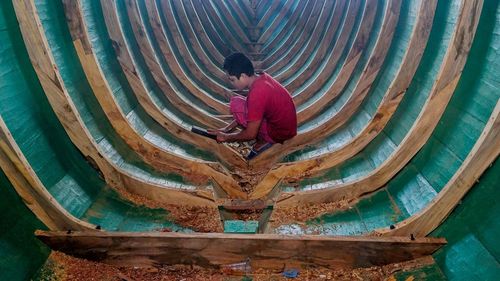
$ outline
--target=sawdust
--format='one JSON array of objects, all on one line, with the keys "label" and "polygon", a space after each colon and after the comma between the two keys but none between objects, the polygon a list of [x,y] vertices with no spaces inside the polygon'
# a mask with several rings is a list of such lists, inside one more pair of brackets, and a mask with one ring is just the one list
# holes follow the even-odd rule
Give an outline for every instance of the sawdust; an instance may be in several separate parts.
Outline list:
[{"label": "sawdust", "polygon": [[340,200],[340,201],[325,203],[321,203],[281,207],[276,208],[273,212],[270,222],[272,226],[279,226],[284,224],[297,223],[303,223],[307,221],[318,217],[322,215],[348,209],[348,207],[355,203],[355,200]]},{"label": "sawdust", "polygon": [[255,187],[269,171],[269,168],[259,169],[241,169],[235,168],[231,173],[233,178],[239,183],[241,190],[248,194],[252,193]]},{"label": "sawdust", "polygon": [[152,268],[119,267],[72,257],[60,252],[53,251],[44,267],[47,272],[52,272],[52,276],[48,276],[43,280],[58,281],[170,281],[176,280],[193,281],[203,281],[244,280],[265,281],[274,280],[278,281],[293,280],[299,281],[310,280],[343,280],[347,281],[356,280],[395,280],[394,274],[401,271],[408,271],[420,268],[433,262],[432,258],[426,258],[400,263],[396,263],[383,266],[353,269],[337,269],[333,270],[321,267],[311,267],[298,269],[298,276],[292,279],[286,278],[282,275],[282,271],[258,269],[248,272],[228,272],[221,269],[204,268],[196,266],[182,265],[175,265]]},{"label": "sawdust", "polygon": [[156,209],[160,208],[168,211],[169,215],[164,219],[170,220],[181,226],[193,229],[197,232],[222,232],[223,228],[221,222],[219,213],[216,207],[178,205],[168,204],[164,204],[127,191],[123,189],[114,189],[124,198],[140,206],[144,206],[149,208]]}]

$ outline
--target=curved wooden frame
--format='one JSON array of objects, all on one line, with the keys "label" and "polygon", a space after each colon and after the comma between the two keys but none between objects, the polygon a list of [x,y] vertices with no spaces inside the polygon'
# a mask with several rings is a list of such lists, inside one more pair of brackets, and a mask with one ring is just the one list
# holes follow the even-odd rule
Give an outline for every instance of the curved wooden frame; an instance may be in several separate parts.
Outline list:
[{"label": "curved wooden frame", "polygon": [[367,175],[351,182],[331,186],[326,189],[293,193],[290,197],[282,200],[280,204],[285,205],[301,204],[307,202],[329,202],[342,199],[353,198],[372,192],[383,186],[403,168],[420,149],[430,136],[437,125],[458,83],[476,31],[483,0],[468,1],[463,0],[459,18],[439,72],[430,94],[419,115],[409,132],[394,152],[378,167]]},{"label": "curved wooden frame", "polygon": [[[152,117],[167,130],[176,135],[182,140],[189,143],[200,146],[200,147],[214,152],[217,157],[227,164],[233,165],[237,167],[242,167],[246,166],[246,162],[240,154],[232,149],[228,146],[219,144],[213,141],[193,133],[165,115],[152,100],[147,91],[143,87],[135,88],[134,92],[142,106],[147,112]],[[141,19],[136,6],[137,2],[131,0],[127,0],[128,6],[129,14],[134,30],[135,37],[141,52],[148,66],[151,71],[156,82],[160,84],[162,89],[169,89],[173,91],[167,81],[161,75],[162,72],[156,60],[151,59],[155,57],[150,43],[146,37],[145,32],[141,25]],[[128,49],[122,53],[129,53]],[[126,56],[131,58],[130,54]],[[132,59],[131,63],[134,63]]]},{"label": "curved wooden frame", "polygon": [[186,204],[213,204],[207,198],[214,196],[204,191],[200,190],[196,192],[171,188],[148,183],[143,183],[138,179],[122,170],[111,161],[100,151],[99,146],[84,126],[78,111],[72,102],[65,88],[49,48],[48,43],[41,29],[41,24],[37,14],[32,0],[25,0],[22,2],[20,1],[14,5],[21,30],[31,60],[41,84],[47,95],[49,102],[52,106],[58,118],[72,141],[83,154],[93,160],[103,174],[106,182],[111,186],[117,188],[122,187],[132,192],[136,191],[141,187],[148,187],[149,193],[143,191],[139,194],[145,195],[149,198],[156,195],[155,200],[166,200],[165,202],[176,204],[179,196],[186,199]]},{"label": "curved wooden frame", "polygon": [[288,176],[310,176],[335,166],[349,159],[354,156],[369,144],[384,128],[396,110],[410,84],[420,62],[427,44],[431,29],[429,27],[433,21],[437,3],[437,0],[422,2],[415,25],[412,32],[411,39],[397,74],[388,89],[384,97],[372,118],[357,136],[353,137],[350,141],[338,148],[325,154],[307,159],[288,163],[280,163],[269,172],[262,180],[259,184],[258,189],[277,185],[280,180]]},{"label": "curved wooden frame", "polygon": [[[387,44],[389,45],[393,35],[397,21],[396,19],[399,14],[395,15],[393,13],[392,7],[399,7],[400,1],[391,1],[391,4],[386,7],[387,11],[382,28],[381,34],[378,38],[374,48],[362,73],[350,97],[338,112],[328,120],[305,132],[299,134],[292,139],[287,141],[282,145],[275,145],[252,160],[249,165],[258,167],[276,162],[284,153],[290,153],[320,140],[325,136],[330,134],[346,123],[349,119],[358,109],[362,101],[369,91],[381,67],[383,60],[380,60],[380,55],[384,58],[388,50]],[[345,84],[357,63],[362,51],[361,49],[355,51],[356,55],[352,55],[352,63],[347,62],[339,75],[340,79],[338,80],[340,84]],[[375,1],[370,3],[377,3]]]},{"label": "curved wooden frame", "polygon": [[[174,44],[168,37],[167,33],[161,19],[158,8],[156,5],[156,1],[147,1],[145,2],[151,27],[152,27],[154,38],[157,42],[164,59],[177,80],[195,97],[204,104],[221,114],[229,114],[229,108],[228,104],[219,101],[198,88],[190,78],[183,70],[179,64],[171,44]],[[103,7],[109,5],[113,6],[113,11],[116,12],[116,3],[108,3],[108,1],[101,1]],[[175,35],[173,40],[180,40]],[[167,95],[172,94],[167,92]],[[182,45],[177,44],[179,46],[183,46]]]},{"label": "curved wooden frame", "polygon": [[497,159],[500,152],[500,101],[497,101],[495,108],[480,137],[465,160],[457,171],[444,187],[432,201],[432,202],[416,214],[394,225],[394,229],[378,229],[372,233],[377,236],[406,236],[412,234],[416,236],[426,236],[442,223],[446,218],[460,202],[460,201],[473,186],[486,169]]}]

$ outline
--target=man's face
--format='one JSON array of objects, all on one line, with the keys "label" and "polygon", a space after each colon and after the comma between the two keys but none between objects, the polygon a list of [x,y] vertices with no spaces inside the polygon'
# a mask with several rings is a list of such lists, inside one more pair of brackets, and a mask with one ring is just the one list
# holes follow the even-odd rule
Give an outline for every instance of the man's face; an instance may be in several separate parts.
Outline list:
[{"label": "man's face", "polygon": [[228,79],[233,87],[237,90],[243,90],[247,87],[246,78],[247,77],[246,74],[241,74],[239,79],[235,76],[234,76],[227,74]]}]

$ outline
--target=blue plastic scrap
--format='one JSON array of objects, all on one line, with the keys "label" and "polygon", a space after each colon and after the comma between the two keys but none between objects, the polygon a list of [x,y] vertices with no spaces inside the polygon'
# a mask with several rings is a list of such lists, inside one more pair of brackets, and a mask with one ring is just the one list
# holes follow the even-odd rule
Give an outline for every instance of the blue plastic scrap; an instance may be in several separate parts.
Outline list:
[{"label": "blue plastic scrap", "polygon": [[284,271],[283,271],[282,275],[287,278],[296,278],[298,275],[299,271],[296,269],[288,269]]}]

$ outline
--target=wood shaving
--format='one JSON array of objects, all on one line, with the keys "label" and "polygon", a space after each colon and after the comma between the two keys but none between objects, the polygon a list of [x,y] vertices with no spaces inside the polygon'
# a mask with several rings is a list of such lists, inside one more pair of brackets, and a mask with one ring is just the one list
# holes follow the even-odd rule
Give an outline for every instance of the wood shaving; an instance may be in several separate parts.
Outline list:
[{"label": "wood shaving", "polygon": [[123,189],[116,189],[122,197],[140,206],[144,206],[149,208],[156,209],[160,208],[168,211],[169,215],[164,219],[170,220],[181,226],[193,229],[198,232],[222,232],[223,229],[219,213],[216,207],[204,207],[167,204],[163,204],[136,194],[131,193]]},{"label": "wood shaving", "polygon": [[348,207],[355,203],[355,200],[341,200],[335,202],[301,205],[282,207],[275,209],[270,220],[273,227],[278,226],[285,224],[296,223],[304,223],[309,220],[316,218],[322,215],[348,209]]},{"label": "wood shaving", "polygon": [[337,269],[333,270],[322,267],[310,267],[298,269],[298,276],[292,279],[286,278],[282,275],[282,271],[258,269],[248,272],[234,272],[230,273],[217,269],[185,265],[174,265],[150,268],[119,267],[72,257],[60,252],[52,251],[42,271],[51,272],[51,276],[45,276],[43,280],[58,281],[177,281],[205,281],[242,280],[265,281],[273,280],[280,281],[294,280],[298,281],[313,280],[343,280],[347,281],[358,280],[395,280],[394,274],[398,272],[414,270],[433,263],[433,259],[428,257],[407,262],[390,264],[385,266],[351,269]]}]

